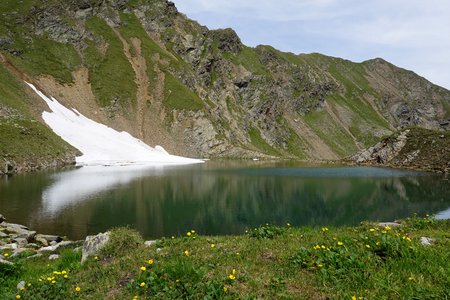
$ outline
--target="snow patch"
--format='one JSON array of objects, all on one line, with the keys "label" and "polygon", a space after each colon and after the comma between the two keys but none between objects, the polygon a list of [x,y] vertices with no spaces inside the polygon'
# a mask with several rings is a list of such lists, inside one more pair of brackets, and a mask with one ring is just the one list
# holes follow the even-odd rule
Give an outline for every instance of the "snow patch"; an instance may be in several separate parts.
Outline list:
[{"label": "snow patch", "polygon": [[86,117],[74,109],[69,109],[62,105],[53,96],[51,99],[46,96],[30,83],[27,83],[47,104],[52,112],[43,112],[42,116],[47,125],[58,135],[67,142],[80,151],[82,155],[76,158],[76,164],[81,166],[90,165],[124,165],[133,164],[156,165],[187,164],[203,163],[205,161],[170,155],[166,150],[160,146],[153,148],[126,132],[119,132],[100,123],[94,121]]}]

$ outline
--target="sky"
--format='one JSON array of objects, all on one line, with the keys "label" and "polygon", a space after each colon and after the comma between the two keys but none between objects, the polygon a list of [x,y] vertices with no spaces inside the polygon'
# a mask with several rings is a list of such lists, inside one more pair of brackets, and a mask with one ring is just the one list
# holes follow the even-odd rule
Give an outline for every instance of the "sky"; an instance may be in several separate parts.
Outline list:
[{"label": "sky", "polygon": [[450,0],[296,0],[173,0],[179,11],[211,29],[231,27],[236,31],[244,44],[253,47],[260,44],[270,45],[280,50],[296,53],[310,53],[315,52],[347,59],[358,62],[373,58],[380,57],[400,67],[411,70],[437,84],[450,90]]}]

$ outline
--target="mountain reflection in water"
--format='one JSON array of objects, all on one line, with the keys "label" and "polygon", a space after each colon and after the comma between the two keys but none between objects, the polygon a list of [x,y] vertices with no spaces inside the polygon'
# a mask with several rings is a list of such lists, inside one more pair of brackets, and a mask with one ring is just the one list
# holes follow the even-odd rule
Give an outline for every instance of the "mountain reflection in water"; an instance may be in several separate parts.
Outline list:
[{"label": "mountain reflection in water", "polygon": [[390,221],[415,214],[436,213],[447,210],[450,206],[448,181],[443,181],[441,176],[387,169],[354,167],[306,167],[269,163],[209,162],[201,165],[150,168],[142,166],[112,167],[88,167],[56,173],[39,173],[16,176],[0,184],[0,211],[12,222],[23,223],[40,232],[63,234],[75,239],[113,227],[129,225],[139,230],[145,237],[150,238],[182,234],[189,229],[195,229],[201,234],[225,234],[242,233],[247,228],[269,222],[282,225],[288,222],[296,226],[349,225],[357,224],[363,220],[375,220]]}]

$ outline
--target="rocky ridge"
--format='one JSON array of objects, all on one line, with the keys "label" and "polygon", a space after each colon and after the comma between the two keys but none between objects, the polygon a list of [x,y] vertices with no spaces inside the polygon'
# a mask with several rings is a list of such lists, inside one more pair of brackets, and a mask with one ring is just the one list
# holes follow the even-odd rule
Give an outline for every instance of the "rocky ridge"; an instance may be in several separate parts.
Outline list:
[{"label": "rocky ridge", "polygon": [[448,147],[450,144],[450,136],[449,132],[432,131],[413,127],[408,129],[398,132],[384,139],[375,145],[351,157],[351,161],[359,164],[363,164],[404,168],[442,173],[450,173],[450,153]]}]

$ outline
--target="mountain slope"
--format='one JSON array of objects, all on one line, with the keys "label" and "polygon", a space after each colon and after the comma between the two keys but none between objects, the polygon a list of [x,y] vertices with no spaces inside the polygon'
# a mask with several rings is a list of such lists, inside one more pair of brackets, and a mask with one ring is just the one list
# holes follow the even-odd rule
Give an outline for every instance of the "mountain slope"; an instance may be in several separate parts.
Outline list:
[{"label": "mountain slope", "polygon": [[[79,1],[5,0],[0,3],[0,47],[3,69],[7,70],[9,80],[18,82],[20,78],[26,78],[47,94],[56,97],[64,104],[77,109],[85,115],[119,130],[125,130],[151,145],[160,144],[173,154],[209,157],[244,157],[269,156],[305,159],[337,159],[349,156],[377,142],[383,137],[402,127],[412,125],[436,130],[447,129],[450,118],[450,91],[436,86],[413,73],[396,67],[380,59],[357,63],[318,54],[301,54],[283,53],[269,46],[245,47],[232,29],[209,30],[179,13],[171,2],[163,0],[85,0]],[[0,106],[6,108],[11,107],[9,95],[1,89]],[[26,85],[18,83],[23,93],[28,93]],[[34,119],[41,120],[36,109]],[[28,106],[42,107],[41,103]],[[38,151],[34,156],[44,156]]]}]

